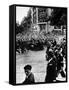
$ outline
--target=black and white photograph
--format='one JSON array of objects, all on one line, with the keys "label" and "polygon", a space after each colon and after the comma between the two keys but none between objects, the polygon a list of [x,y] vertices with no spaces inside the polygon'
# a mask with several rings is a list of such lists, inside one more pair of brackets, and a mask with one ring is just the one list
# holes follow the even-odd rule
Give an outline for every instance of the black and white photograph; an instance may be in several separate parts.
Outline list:
[{"label": "black and white photograph", "polygon": [[31,84],[48,83],[56,83],[67,82],[67,8],[65,7],[56,7],[38,6],[27,6],[23,5],[19,6],[17,4],[16,9],[16,20],[15,35],[16,41],[15,39],[16,45],[16,51],[15,49],[16,57],[16,84]]}]

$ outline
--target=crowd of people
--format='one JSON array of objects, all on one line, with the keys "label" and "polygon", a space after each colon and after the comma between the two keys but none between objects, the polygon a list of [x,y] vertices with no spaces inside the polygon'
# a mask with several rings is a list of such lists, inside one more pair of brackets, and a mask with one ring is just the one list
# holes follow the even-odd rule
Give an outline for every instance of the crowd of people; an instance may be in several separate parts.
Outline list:
[{"label": "crowd of people", "polygon": [[[64,78],[66,79],[66,40],[63,39],[63,43],[57,44],[58,43],[54,40],[55,41],[50,41],[47,47],[46,54],[46,60],[48,61],[47,70],[47,74],[45,80],[45,82],[52,82],[50,83],[54,82],[63,81],[63,77]],[[62,79],[61,81],[61,79],[57,79],[59,78],[59,73],[61,75]]]},{"label": "crowd of people", "polygon": [[52,35],[52,33],[47,33],[47,35],[44,31],[43,33],[43,29],[40,33],[34,32],[32,32],[28,33],[28,31],[26,35],[24,35],[20,34],[16,36],[16,53],[21,54],[22,54],[27,51],[30,50],[37,51],[45,49],[44,48],[47,44],[49,38],[55,38],[55,35]]}]

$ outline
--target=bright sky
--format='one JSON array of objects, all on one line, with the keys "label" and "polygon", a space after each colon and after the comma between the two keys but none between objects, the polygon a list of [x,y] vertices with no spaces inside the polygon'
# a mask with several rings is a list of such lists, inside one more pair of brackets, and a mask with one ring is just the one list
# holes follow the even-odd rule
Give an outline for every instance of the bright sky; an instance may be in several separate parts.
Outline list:
[{"label": "bright sky", "polygon": [[21,7],[17,6],[16,9],[16,22],[19,22],[19,25],[24,17],[25,16],[27,16],[28,11],[30,7]]}]

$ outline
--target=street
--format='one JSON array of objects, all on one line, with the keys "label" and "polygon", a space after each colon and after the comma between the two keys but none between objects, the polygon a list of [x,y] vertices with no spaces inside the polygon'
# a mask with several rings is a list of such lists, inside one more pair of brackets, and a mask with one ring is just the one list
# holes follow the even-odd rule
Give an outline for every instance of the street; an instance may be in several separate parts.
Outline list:
[{"label": "street", "polygon": [[25,65],[30,64],[32,67],[32,71],[34,75],[35,79],[35,82],[44,82],[46,74],[47,60],[46,62],[45,55],[46,49],[45,49],[41,51],[28,51],[28,52],[24,54],[16,55],[16,83],[22,83],[24,81],[25,77],[24,69],[23,69]]}]

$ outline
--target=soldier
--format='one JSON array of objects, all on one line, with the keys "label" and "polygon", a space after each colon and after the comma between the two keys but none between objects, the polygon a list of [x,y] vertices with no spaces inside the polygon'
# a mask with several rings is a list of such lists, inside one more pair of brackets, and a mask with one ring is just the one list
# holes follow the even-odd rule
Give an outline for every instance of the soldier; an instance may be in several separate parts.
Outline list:
[{"label": "soldier", "polygon": [[45,82],[50,83],[57,81],[56,80],[56,59],[54,53],[53,55],[53,50],[49,49],[49,51],[47,55],[48,55],[47,59],[48,63],[47,68],[47,74],[45,78]]}]

